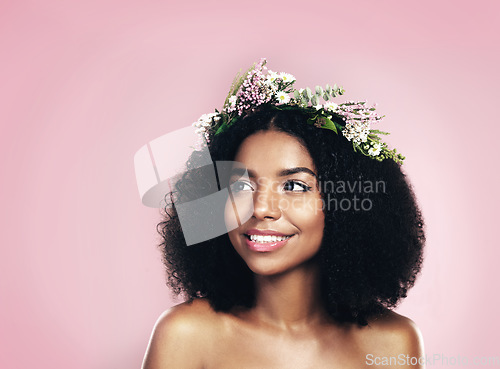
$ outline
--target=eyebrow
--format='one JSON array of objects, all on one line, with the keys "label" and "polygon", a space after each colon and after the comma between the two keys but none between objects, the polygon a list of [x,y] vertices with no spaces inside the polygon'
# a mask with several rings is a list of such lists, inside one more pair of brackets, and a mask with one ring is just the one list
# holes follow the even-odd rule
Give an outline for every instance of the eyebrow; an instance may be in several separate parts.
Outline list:
[{"label": "eyebrow", "polygon": [[[278,174],[279,177],[287,176],[298,173],[305,173],[309,174],[317,179],[317,175],[310,169],[306,167],[292,167],[294,168],[289,168],[281,170]],[[244,168],[233,168],[231,172],[231,175],[236,175],[243,176],[247,170]],[[255,173],[251,170],[249,168],[248,173],[249,177],[254,178],[256,177]]]},{"label": "eyebrow", "polygon": [[307,173],[316,178],[317,176],[312,170],[306,167],[295,167],[293,168],[285,169],[279,172],[278,176],[286,176],[298,173]]}]

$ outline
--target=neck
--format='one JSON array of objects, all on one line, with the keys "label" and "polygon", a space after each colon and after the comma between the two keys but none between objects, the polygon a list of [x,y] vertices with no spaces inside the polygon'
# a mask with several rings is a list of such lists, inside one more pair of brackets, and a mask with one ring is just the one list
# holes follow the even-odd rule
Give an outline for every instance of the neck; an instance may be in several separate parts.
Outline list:
[{"label": "neck", "polygon": [[256,275],[256,306],[254,310],[256,317],[261,321],[269,323],[287,329],[295,329],[307,326],[322,319],[326,315],[320,297],[319,278],[319,274],[317,266],[315,262],[311,261],[294,269],[278,275],[268,276]]}]

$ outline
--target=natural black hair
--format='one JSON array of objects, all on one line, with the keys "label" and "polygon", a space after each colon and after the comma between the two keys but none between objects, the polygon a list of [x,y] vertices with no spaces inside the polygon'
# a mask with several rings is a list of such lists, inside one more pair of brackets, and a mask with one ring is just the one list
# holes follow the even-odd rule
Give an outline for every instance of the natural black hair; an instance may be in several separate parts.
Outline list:
[{"label": "natural black hair", "polygon": [[[423,220],[410,184],[400,165],[389,159],[378,161],[354,151],[352,144],[343,135],[307,123],[308,116],[299,110],[282,110],[269,106],[263,106],[252,112],[248,113],[225,131],[212,136],[208,146],[213,161],[233,160],[241,143],[249,136],[259,131],[272,129],[284,132],[296,138],[307,148],[316,168],[325,207],[325,223],[323,241],[316,258],[320,268],[321,295],[327,311],[332,318],[339,322],[351,322],[366,326],[367,319],[396,306],[414,284],[421,269],[425,239]],[[253,273],[233,248],[227,234],[192,246],[186,246],[175,205],[165,210],[165,218],[158,225],[158,230],[163,239],[161,247],[167,272],[167,283],[176,294],[181,294],[190,299],[205,297],[216,311],[228,311],[237,306],[252,307],[255,303],[255,290]],[[185,173],[175,186],[179,193],[196,193],[195,183],[199,184],[200,173],[194,170]],[[196,162],[196,151],[189,161]]]}]

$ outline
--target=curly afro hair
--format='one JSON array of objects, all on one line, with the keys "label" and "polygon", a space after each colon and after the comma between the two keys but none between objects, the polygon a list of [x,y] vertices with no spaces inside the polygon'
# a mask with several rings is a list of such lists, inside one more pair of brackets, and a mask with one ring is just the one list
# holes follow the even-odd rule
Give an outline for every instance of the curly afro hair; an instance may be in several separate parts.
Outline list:
[{"label": "curly afro hair", "polygon": [[[264,106],[247,114],[225,131],[211,137],[208,148],[214,161],[233,160],[241,143],[249,136],[259,131],[272,129],[284,132],[298,139],[308,150],[315,164],[324,201],[325,223],[323,241],[317,256],[320,269],[321,295],[327,311],[335,321],[366,325],[368,318],[378,315],[388,308],[393,308],[407,295],[421,269],[425,239],[423,220],[411,187],[399,164],[391,160],[377,161],[354,151],[351,143],[339,134],[307,124],[308,117],[298,110],[281,110],[268,106]],[[228,311],[236,306],[251,307],[255,305],[255,291],[253,273],[233,248],[227,234],[192,246],[187,247],[176,210],[173,205],[165,209],[165,218],[158,225],[158,230],[164,241],[160,244],[167,273],[167,283],[176,295],[182,294],[190,300],[203,297],[207,299],[216,311]],[[185,197],[198,191],[200,170],[190,170],[176,183],[176,191]],[[199,154],[195,151],[188,162],[188,169],[193,168]]]}]

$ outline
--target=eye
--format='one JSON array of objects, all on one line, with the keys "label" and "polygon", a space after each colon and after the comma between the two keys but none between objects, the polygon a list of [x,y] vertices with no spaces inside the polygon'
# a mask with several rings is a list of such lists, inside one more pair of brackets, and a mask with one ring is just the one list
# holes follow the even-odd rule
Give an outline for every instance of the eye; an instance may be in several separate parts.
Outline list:
[{"label": "eye", "polygon": [[309,186],[302,182],[292,180],[288,181],[284,184],[284,189],[285,191],[298,192],[306,192],[310,191],[312,187]]},{"label": "eye", "polygon": [[231,184],[231,191],[234,193],[245,191],[254,191],[254,189],[250,183],[245,181],[236,181]]}]

